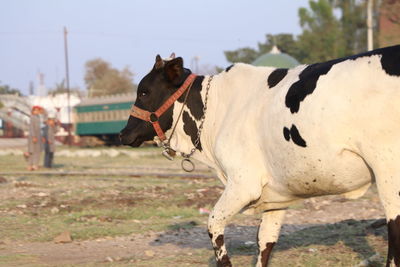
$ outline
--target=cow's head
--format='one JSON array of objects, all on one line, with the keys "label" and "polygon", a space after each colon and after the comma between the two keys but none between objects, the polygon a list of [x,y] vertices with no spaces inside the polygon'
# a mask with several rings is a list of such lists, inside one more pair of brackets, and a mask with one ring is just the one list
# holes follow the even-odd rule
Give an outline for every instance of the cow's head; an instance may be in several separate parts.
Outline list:
[{"label": "cow's head", "polygon": [[[191,71],[183,67],[183,61],[181,57],[175,58],[175,54],[172,54],[169,60],[164,60],[158,55],[157,55],[155,64],[152,70],[139,82],[136,101],[134,105],[142,109],[152,112],[156,111],[179,87],[191,73]],[[126,127],[121,131],[120,136],[122,144],[136,147],[140,146],[143,142],[151,140],[157,135],[151,123],[132,116],[130,116],[127,123]],[[173,105],[158,120],[163,131],[165,132],[172,127],[173,119]]]}]

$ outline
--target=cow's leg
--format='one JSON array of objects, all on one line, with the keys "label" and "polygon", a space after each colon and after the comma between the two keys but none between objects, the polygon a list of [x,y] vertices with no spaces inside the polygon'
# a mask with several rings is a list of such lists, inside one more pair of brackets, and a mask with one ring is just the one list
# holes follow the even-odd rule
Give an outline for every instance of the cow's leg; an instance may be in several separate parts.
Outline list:
[{"label": "cow's leg", "polygon": [[396,218],[389,219],[388,222],[388,237],[389,243],[388,252],[387,267],[391,267],[394,266],[399,267],[400,265],[400,215],[397,215]]},{"label": "cow's leg", "polygon": [[[390,192],[385,193],[385,191],[380,192],[380,196],[383,205],[385,209],[388,231],[388,249],[387,262],[386,267],[400,267],[400,209],[399,205],[400,199],[400,189],[397,193],[397,200],[394,192]],[[400,176],[396,178],[400,180]],[[382,195],[387,194],[387,197]],[[398,203],[394,203],[395,200]]]},{"label": "cow's leg", "polygon": [[[388,230],[388,250],[387,267],[400,267],[400,167],[399,163],[390,161],[390,160],[383,158],[381,163],[378,168],[371,166],[376,176],[376,181],[380,198],[385,211]],[[400,159],[400,156],[395,158]]]},{"label": "cow's leg", "polygon": [[282,223],[286,210],[272,210],[264,212],[262,216],[262,220],[259,227],[258,235],[258,239],[259,253],[257,261],[257,267],[266,267],[268,264],[272,249],[278,239]]},{"label": "cow's leg", "polygon": [[224,230],[227,223],[231,218],[252,201],[259,198],[261,190],[254,184],[250,189],[247,183],[246,185],[232,184],[228,183],[223,193],[217,202],[209,216],[208,223],[208,230],[214,250],[218,267],[225,267],[232,266],[228,256],[224,240]]}]

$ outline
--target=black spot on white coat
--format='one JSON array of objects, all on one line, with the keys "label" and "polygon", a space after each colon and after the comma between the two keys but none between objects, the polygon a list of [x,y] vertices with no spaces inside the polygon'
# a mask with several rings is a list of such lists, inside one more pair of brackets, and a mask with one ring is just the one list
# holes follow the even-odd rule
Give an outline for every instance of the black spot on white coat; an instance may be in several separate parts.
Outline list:
[{"label": "black spot on white coat", "polygon": [[287,75],[289,69],[279,68],[272,71],[268,77],[268,84],[269,88],[273,88],[274,87]]},{"label": "black spot on white coat", "polygon": [[312,94],[316,87],[317,82],[320,76],[326,74],[331,68],[333,64],[328,62],[326,63],[319,63],[311,65],[307,67],[300,73],[298,81],[292,84],[287,93],[285,100],[286,107],[290,109],[291,113],[295,113],[299,111],[300,106],[300,102],[301,102],[305,99],[307,95]]},{"label": "black spot on white coat", "polygon": [[225,72],[229,72],[232,67],[234,67],[234,64],[233,64],[229,66],[225,69]]},{"label": "black spot on white coat", "polygon": [[307,66],[299,75],[299,80],[291,85],[285,98],[285,105],[290,109],[291,113],[297,113],[300,108],[300,104],[308,95],[312,94],[316,87],[319,77],[328,73],[333,65],[340,63],[347,60],[355,60],[362,57],[370,57],[376,55],[381,56],[381,67],[388,75],[395,76],[400,76],[400,45],[378,49],[361,54],[333,60],[322,63],[318,63]]},{"label": "black spot on white coat", "polygon": [[381,63],[382,67],[388,75],[395,76],[400,76],[400,45],[396,45],[398,46],[394,46],[381,49],[382,58],[381,59]]},{"label": "black spot on white coat", "polygon": [[295,144],[302,147],[307,147],[306,142],[302,137],[299,132],[296,126],[294,125],[293,124],[290,130],[290,134],[292,139]]},{"label": "black spot on white coat", "polygon": [[284,127],[283,130],[283,134],[286,141],[290,141],[290,130],[286,127]]},{"label": "black spot on white coat", "polygon": [[[202,83],[204,79],[204,76],[197,76],[194,81],[191,87],[186,104],[187,108],[188,107],[191,114],[196,120],[200,120],[203,115],[203,110],[204,104],[201,95],[202,87]],[[177,100],[182,104],[185,98],[185,94],[184,94]]]},{"label": "black spot on white coat", "polygon": [[[196,123],[191,117],[188,112],[184,111],[182,115],[184,126],[183,128],[185,133],[190,136],[191,140],[194,146],[197,138],[198,130]],[[202,146],[200,140],[199,143],[196,148],[200,151],[202,151]]]},{"label": "black spot on white coat", "polygon": [[286,141],[290,141],[291,140],[297,145],[302,147],[306,147],[307,146],[306,142],[302,137],[299,132],[299,131],[295,125],[292,125],[290,129],[290,130],[286,127],[284,127],[283,132],[284,137]]}]

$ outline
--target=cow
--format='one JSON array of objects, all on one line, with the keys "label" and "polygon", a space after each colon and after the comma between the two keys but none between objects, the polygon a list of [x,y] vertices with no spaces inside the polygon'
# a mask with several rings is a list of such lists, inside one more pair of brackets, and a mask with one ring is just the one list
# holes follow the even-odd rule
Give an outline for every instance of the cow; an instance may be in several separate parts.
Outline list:
[{"label": "cow", "polygon": [[181,57],[162,58],[158,55],[151,71],[140,81],[135,102],[125,128],[119,133],[123,144],[138,147],[145,141],[156,139],[171,156],[173,151],[180,152],[189,163],[191,156],[214,168],[225,189],[209,215],[208,230],[215,253],[217,266],[231,266],[224,240],[224,230],[228,221],[237,213],[253,214],[260,213],[262,218],[259,228],[257,266],[267,266],[272,249],[277,241],[286,209],[295,202],[310,197],[338,194],[350,198],[362,197],[372,183],[376,182],[381,202],[384,208],[388,230],[388,254],[386,266],[400,266],[400,44],[321,63],[298,66],[290,69],[266,67],[257,67],[237,62],[215,76],[198,76],[185,67]]}]

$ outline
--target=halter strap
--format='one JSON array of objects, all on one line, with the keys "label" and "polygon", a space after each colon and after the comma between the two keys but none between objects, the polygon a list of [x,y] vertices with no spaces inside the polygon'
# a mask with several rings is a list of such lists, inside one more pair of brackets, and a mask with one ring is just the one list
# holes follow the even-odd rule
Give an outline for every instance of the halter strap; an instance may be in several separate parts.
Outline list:
[{"label": "halter strap", "polygon": [[181,87],[164,102],[155,112],[151,112],[140,108],[134,105],[132,107],[130,114],[132,116],[151,123],[153,125],[154,129],[161,141],[165,141],[166,137],[159,123],[159,119],[174,103],[178,98],[182,96],[185,91],[192,85],[196,76],[195,74],[190,74],[184,82]]}]

